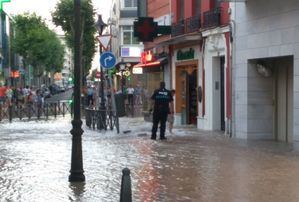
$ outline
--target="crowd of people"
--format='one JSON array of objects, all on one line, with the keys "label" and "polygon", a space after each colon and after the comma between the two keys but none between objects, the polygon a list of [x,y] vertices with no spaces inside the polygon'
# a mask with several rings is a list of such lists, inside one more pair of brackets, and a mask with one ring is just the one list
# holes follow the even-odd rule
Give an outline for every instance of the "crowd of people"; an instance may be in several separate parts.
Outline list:
[{"label": "crowd of people", "polygon": [[[117,91],[114,88],[113,92],[116,94],[120,94],[123,93],[126,99],[126,103],[131,106],[134,105],[142,105],[144,100],[143,97],[146,97],[146,99],[149,99],[150,95],[149,97],[147,90],[142,88],[141,86],[137,85],[134,88],[133,85],[128,85],[128,87],[125,87],[123,91],[121,89]],[[91,84],[89,85],[88,85],[86,89],[83,90],[83,93],[86,98],[86,102],[87,106],[91,107],[95,107],[96,101],[96,99],[99,99],[100,95],[96,92],[97,88],[93,85]],[[105,100],[108,100],[111,93],[111,89],[107,88],[109,89],[104,89],[104,92]]]},{"label": "crowd of people", "polygon": [[24,88],[18,87],[4,86],[0,86],[0,104],[3,106],[10,106],[14,104],[18,106],[24,105],[27,104],[31,104],[35,103],[39,105],[41,105],[44,103],[44,99],[43,94],[40,89],[34,89],[33,87],[25,86]]}]

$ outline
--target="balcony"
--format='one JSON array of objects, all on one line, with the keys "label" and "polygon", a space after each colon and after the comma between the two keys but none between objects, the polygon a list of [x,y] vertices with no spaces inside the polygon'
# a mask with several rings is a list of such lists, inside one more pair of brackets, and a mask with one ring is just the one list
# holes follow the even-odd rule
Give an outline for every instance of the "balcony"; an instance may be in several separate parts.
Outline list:
[{"label": "balcony", "polygon": [[206,28],[217,27],[221,25],[221,8],[216,8],[209,11],[205,12],[204,12],[203,16],[204,20],[203,24],[203,28]]},{"label": "balcony", "polygon": [[201,23],[200,16],[198,15],[182,20],[181,20],[177,23],[172,25],[171,30],[171,36],[174,37],[190,33],[195,32],[199,30],[201,26]]}]

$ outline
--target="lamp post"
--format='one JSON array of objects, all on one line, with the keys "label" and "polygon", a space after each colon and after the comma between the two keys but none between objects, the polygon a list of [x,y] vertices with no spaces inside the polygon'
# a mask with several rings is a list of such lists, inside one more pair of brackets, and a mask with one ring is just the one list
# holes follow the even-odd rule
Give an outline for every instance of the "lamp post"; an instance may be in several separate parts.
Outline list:
[{"label": "lamp post", "polygon": [[74,103],[73,107],[74,111],[74,117],[72,123],[73,128],[70,132],[72,135],[72,146],[71,163],[71,167],[69,179],[70,182],[81,182],[85,181],[83,166],[82,149],[82,135],[84,131],[82,129],[81,112],[80,108],[81,90],[81,48],[80,44],[81,36],[81,0],[74,0],[74,42],[75,40],[74,47]]},{"label": "lamp post", "polygon": [[[105,106],[104,89],[104,73],[103,68],[100,64],[101,75],[100,76],[101,82],[100,91],[99,93],[101,97],[100,108],[100,118],[101,116],[100,125],[99,129],[105,129],[106,127],[106,119]],[[95,25],[97,30],[99,34],[99,36],[101,36],[104,29],[104,28],[108,25],[104,23],[102,19],[102,15],[98,15],[98,19]],[[99,43],[99,47],[100,57],[103,51],[101,43]]]}]

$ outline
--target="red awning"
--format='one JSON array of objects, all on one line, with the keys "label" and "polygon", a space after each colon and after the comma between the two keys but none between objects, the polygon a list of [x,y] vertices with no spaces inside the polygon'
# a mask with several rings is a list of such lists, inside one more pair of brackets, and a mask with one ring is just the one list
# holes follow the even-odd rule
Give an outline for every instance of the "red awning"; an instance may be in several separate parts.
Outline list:
[{"label": "red awning", "polygon": [[147,63],[143,64],[145,63],[139,63],[133,66],[133,68],[138,67],[144,67],[142,68],[147,67],[156,67],[162,65],[160,64],[165,64],[167,60],[167,58],[165,57],[161,58],[160,58],[155,61]]}]

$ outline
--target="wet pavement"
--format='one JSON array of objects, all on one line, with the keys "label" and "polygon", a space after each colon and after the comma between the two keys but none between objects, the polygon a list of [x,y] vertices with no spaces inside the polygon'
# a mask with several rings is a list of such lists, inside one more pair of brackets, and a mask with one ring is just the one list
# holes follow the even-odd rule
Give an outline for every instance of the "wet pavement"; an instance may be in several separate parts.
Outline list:
[{"label": "wet pavement", "polygon": [[268,141],[249,141],[230,139],[219,134],[203,132],[192,128],[176,128],[166,141],[153,141],[149,139],[151,125],[139,119],[121,118],[121,131],[129,130],[133,132],[117,134],[110,131],[102,133],[84,127],[83,146],[84,167],[86,179],[84,184],[72,184],[68,182],[71,154],[70,118],[59,118],[50,122],[40,121],[5,123],[0,123],[0,201],[104,201],[119,201],[119,197],[121,178],[121,170],[127,166],[131,171],[133,201],[147,202],[158,201],[165,202],[181,201],[185,202],[192,201],[219,201],[223,202],[246,201],[269,201],[273,202],[289,201],[299,201],[299,153],[296,146]]}]

